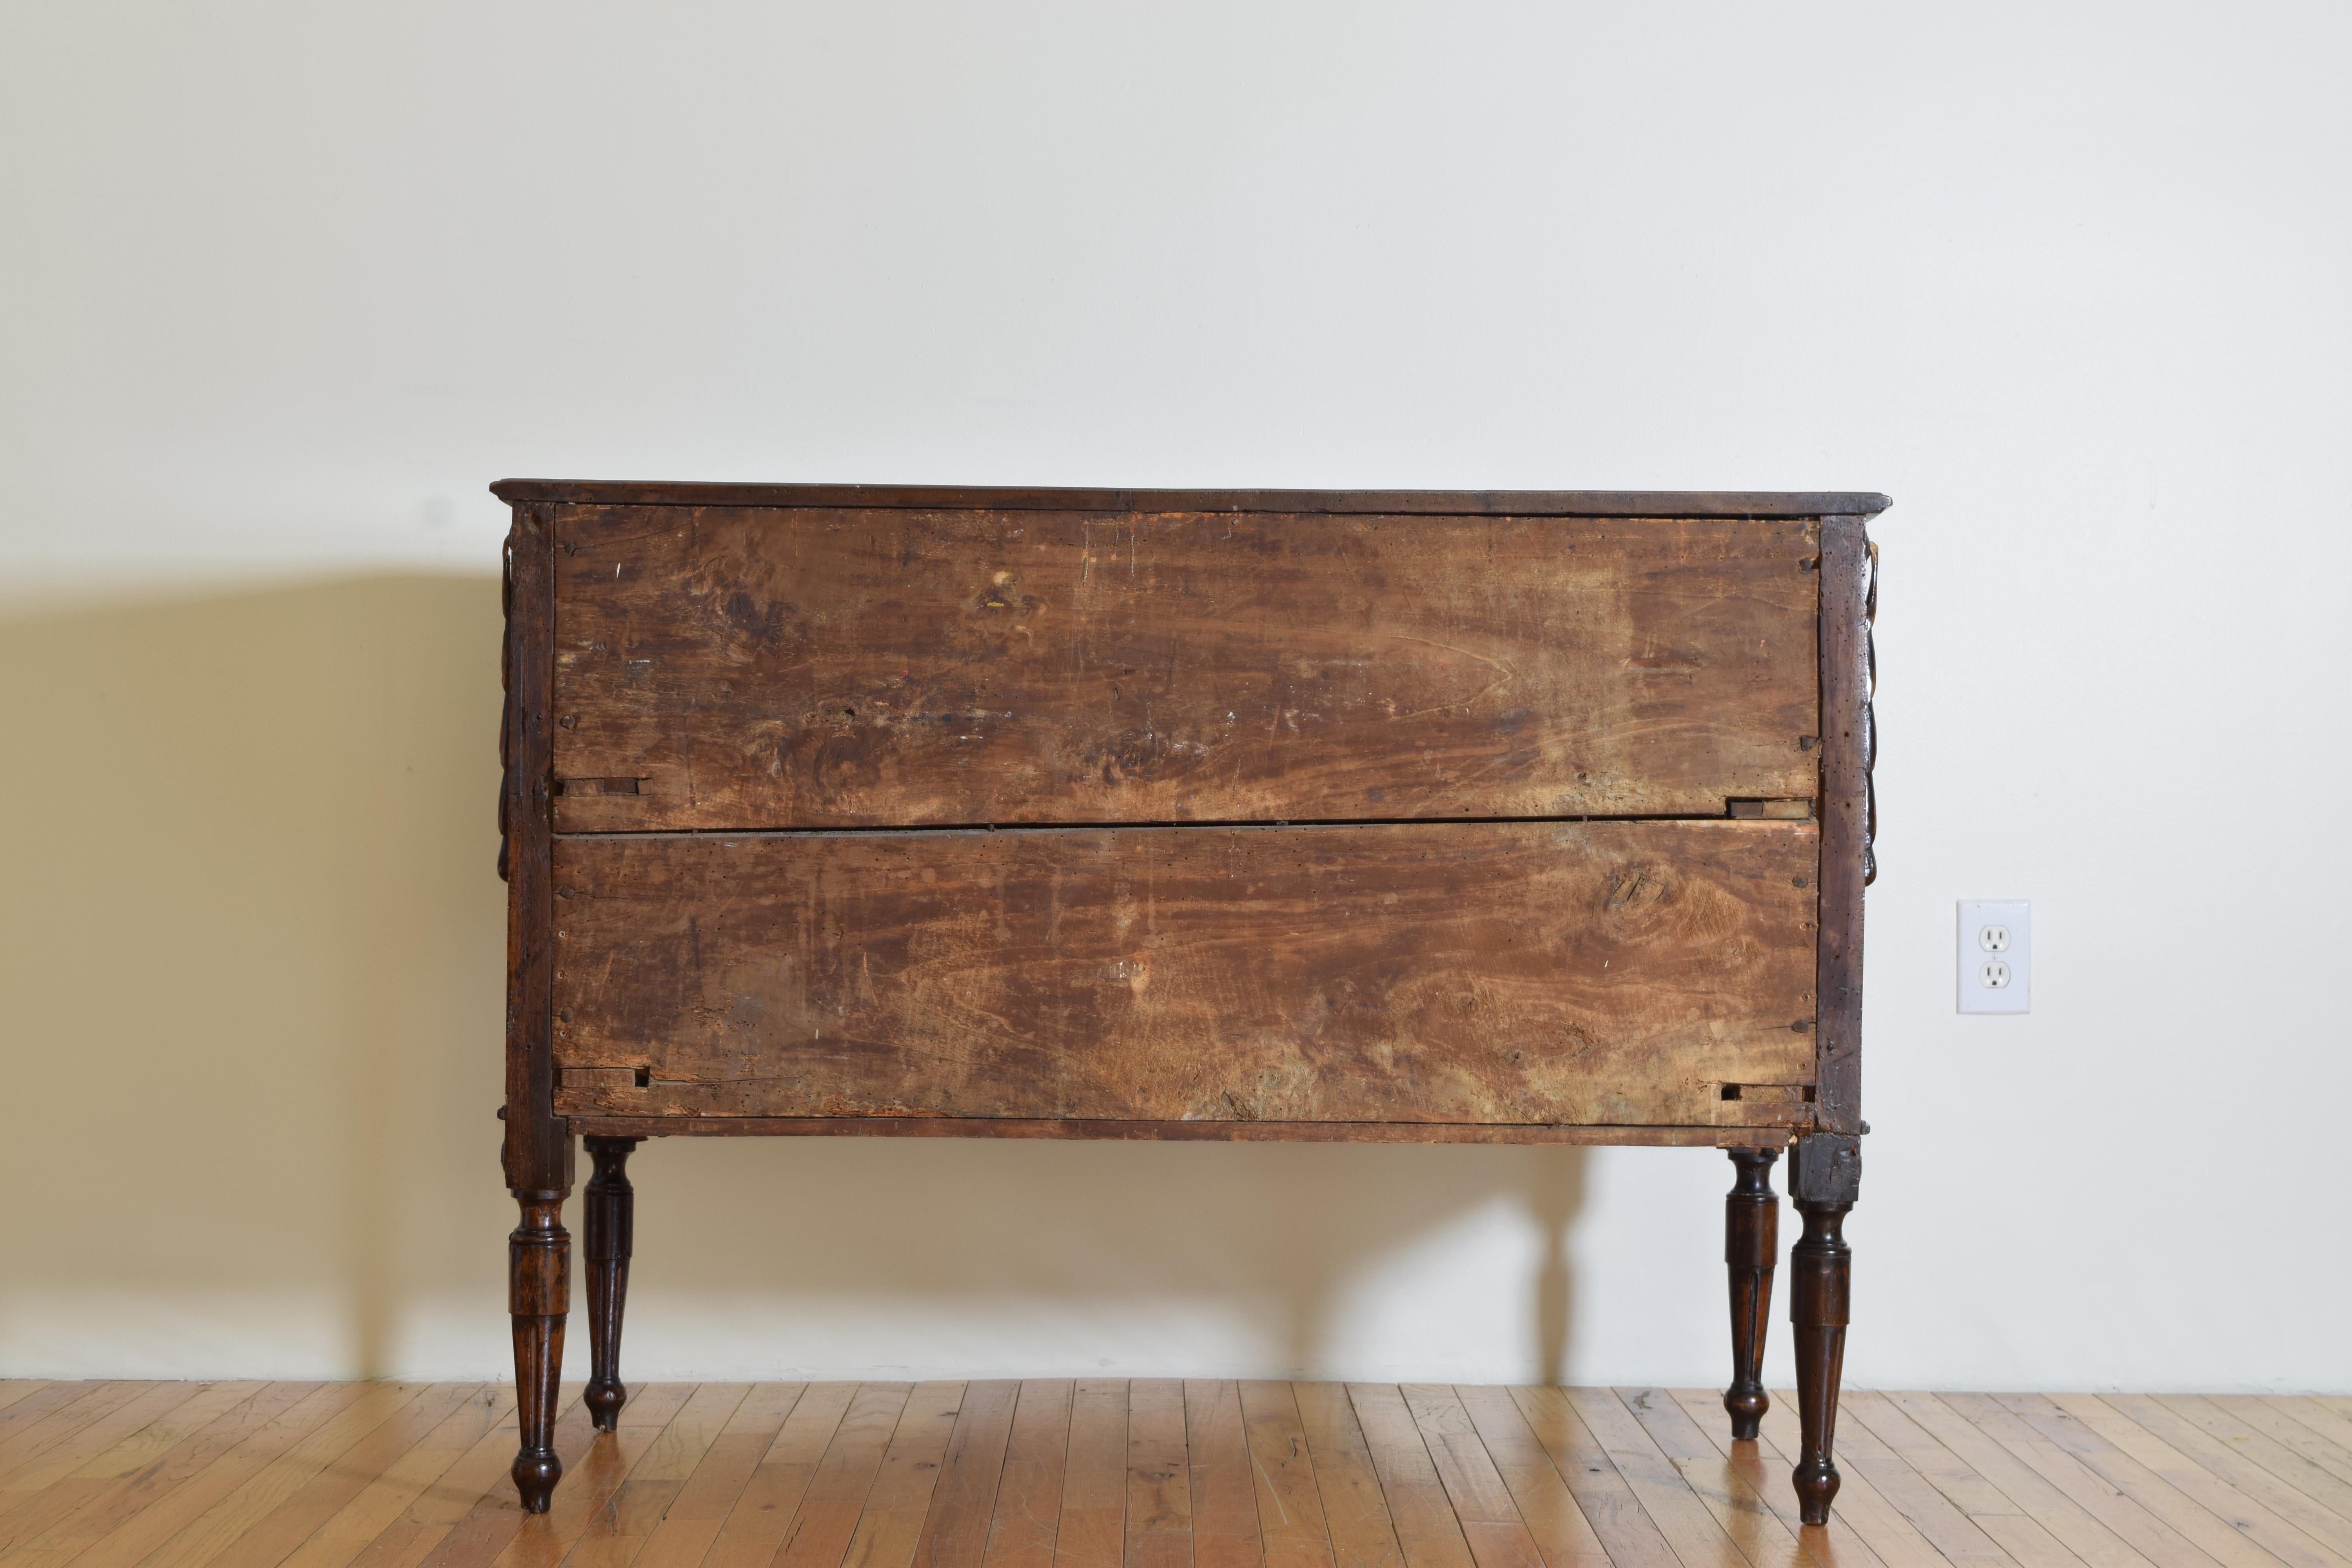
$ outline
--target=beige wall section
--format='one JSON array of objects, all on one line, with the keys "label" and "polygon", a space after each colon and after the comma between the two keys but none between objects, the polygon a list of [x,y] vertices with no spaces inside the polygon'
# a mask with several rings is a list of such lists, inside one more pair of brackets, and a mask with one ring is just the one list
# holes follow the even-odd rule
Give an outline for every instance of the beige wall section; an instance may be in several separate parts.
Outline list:
[{"label": "beige wall section", "polygon": [[[0,1373],[499,1375],[506,1351],[502,1235],[514,1220],[496,1171],[503,939],[495,858],[498,585],[484,576],[373,576],[33,616],[0,626],[0,724],[14,761],[0,775],[0,994],[7,997],[11,1120],[0,1151],[9,1205],[0,1279]],[[829,1370],[1267,1372],[1393,1360],[1394,1272],[1418,1273],[1416,1241],[1468,1227],[1500,1264],[1407,1310],[1452,1321],[1407,1328],[1430,1373],[1560,1373],[1570,1337],[1564,1236],[1581,1202],[1586,1151],[663,1141],[639,1154],[641,1262],[631,1365],[641,1374]],[[1714,1301],[1710,1202],[1688,1225],[1702,1316]],[[1711,1188],[1723,1177],[1705,1152],[1664,1151]]]}]

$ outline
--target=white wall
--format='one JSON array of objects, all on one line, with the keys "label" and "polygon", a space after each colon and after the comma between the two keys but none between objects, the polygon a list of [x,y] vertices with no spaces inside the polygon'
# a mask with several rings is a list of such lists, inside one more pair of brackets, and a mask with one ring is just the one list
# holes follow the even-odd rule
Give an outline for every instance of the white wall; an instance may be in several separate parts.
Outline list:
[{"label": "white wall", "polygon": [[[1868,1142],[1851,1377],[1880,1385],[2352,1389],[2342,1121],[2352,1092],[2347,1009],[2352,234],[2348,14],[2318,5],[16,5],[0,65],[0,570],[3,574],[0,996],[9,1089],[0,1152],[0,1373],[493,1375],[501,1363],[504,1199],[493,1170],[500,891],[490,873],[499,475],[1205,485],[1883,489],[1881,877],[1869,900]],[[1723,1375],[1718,1157],[1696,1152],[845,1143],[657,1144],[642,1155],[635,1373],[1154,1371],[1709,1384]],[[1953,1016],[1952,902],[2031,898],[2040,952],[2032,1017]]]}]

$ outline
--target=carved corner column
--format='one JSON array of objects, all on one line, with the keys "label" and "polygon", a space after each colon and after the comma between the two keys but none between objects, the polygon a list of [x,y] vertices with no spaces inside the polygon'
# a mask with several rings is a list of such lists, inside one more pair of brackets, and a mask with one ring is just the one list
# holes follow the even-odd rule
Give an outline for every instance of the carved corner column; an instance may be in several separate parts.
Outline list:
[{"label": "carved corner column", "polygon": [[1736,1181],[1726,1204],[1726,1261],[1728,1272],[1733,1354],[1733,1379],[1723,1397],[1735,1441],[1755,1441],[1770,1403],[1760,1379],[1778,1250],[1779,1201],[1769,1178],[1780,1151],[1769,1149],[1734,1149],[1726,1151],[1737,1168]]},{"label": "carved corner column", "polygon": [[1792,1475],[1803,1524],[1824,1525],[1840,1484],[1833,1451],[1844,1346],[1850,1314],[1851,1252],[1841,1233],[1844,1218],[1857,1199],[1861,1164],[1858,1137],[1815,1133],[1800,1139],[1792,1154],[1790,1187],[1804,1229],[1790,1253],[1791,1313],[1801,1435],[1800,1457]]},{"label": "carved corner column", "polygon": [[614,1432],[627,1394],[619,1376],[619,1354],[633,1243],[634,1190],[626,1175],[625,1165],[639,1139],[589,1136],[583,1141],[594,1166],[584,1192],[584,1247],[588,1273],[592,1374],[583,1398],[600,1431]]},{"label": "carved corner column", "polygon": [[509,1307],[512,1321],[519,1405],[520,1447],[510,1472],[526,1513],[545,1513],[563,1468],[554,1447],[553,1432],[569,1301],[570,1237],[562,1221],[562,1192],[518,1193],[522,1219],[509,1237]]}]

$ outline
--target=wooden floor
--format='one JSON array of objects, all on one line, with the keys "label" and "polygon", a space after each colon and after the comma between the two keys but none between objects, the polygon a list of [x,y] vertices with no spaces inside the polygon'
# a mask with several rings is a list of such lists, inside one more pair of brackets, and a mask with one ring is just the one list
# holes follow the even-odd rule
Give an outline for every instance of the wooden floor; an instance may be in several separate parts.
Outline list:
[{"label": "wooden floor", "polygon": [[1790,1402],[1779,1394],[1762,1444],[1732,1446],[1714,1392],[1080,1379],[1021,1383],[652,1384],[636,1391],[616,1436],[595,1439],[572,1389],[558,1430],[567,1474],[549,1516],[522,1516],[505,1475],[515,1447],[511,1392],[495,1384],[0,1383],[0,1563],[81,1568],[2227,1568],[2352,1566],[2352,1399],[1848,1393],[1838,1450],[1845,1484],[1828,1529],[1800,1531],[1787,1477],[1795,1436]]}]

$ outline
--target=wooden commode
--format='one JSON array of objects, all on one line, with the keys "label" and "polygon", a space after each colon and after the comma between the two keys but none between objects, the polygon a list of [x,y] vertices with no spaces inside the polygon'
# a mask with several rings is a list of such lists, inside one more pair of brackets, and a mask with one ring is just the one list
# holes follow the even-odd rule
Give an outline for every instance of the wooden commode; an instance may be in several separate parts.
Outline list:
[{"label": "wooden commode", "polygon": [[509,504],[501,867],[510,889],[505,1173],[523,1214],[510,1247],[524,1507],[543,1510],[561,1472],[551,1439],[571,1271],[562,1213],[582,1134],[594,1165],[584,1205],[595,1420],[610,1430],[625,1396],[616,1368],[632,1239],[628,1154],[651,1135],[845,1135],[1675,1144],[1727,1149],[1738,1168],[1727,1208],[1735,1436],[1753,1437],[1768,1400],[1757,1379],[1778,1245],[1769,1165],[1785,1147],[1805,1234],[1791,1251],[1804,1519],[1826,1519],[1850,1261],[1839,1229],[1858,1189],[1862,890],[1871,875],[1870,518],[1888,503],[1873,494],[1034,490],[504,480],[492,489]]}]

